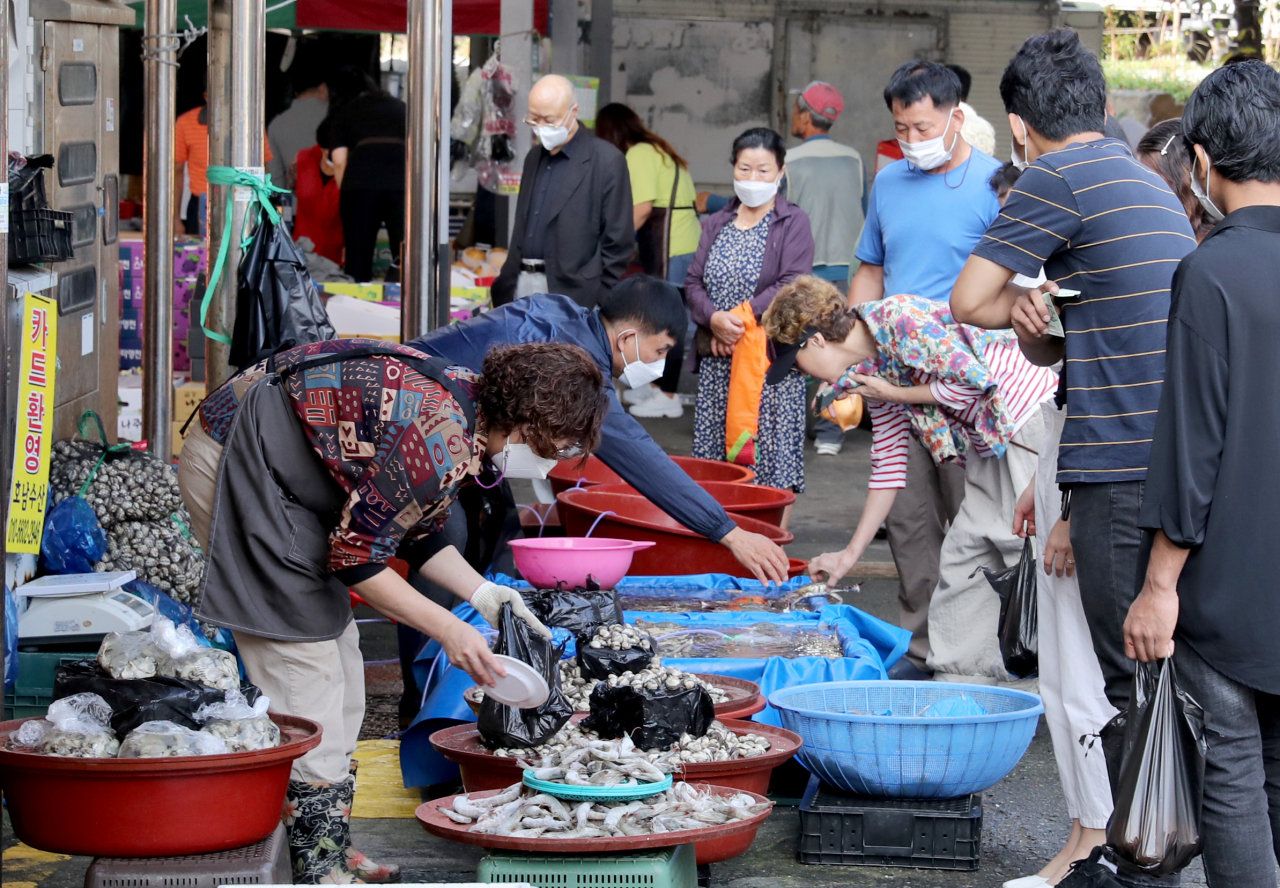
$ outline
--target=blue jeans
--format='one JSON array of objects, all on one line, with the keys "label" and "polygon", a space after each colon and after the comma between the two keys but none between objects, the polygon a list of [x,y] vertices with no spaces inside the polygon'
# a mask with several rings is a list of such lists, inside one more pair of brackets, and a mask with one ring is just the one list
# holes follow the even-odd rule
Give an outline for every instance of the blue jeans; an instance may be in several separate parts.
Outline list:
[{"label": "blue jeans", "polygon": [[1280,697],[1249,688],[1221,673],[1180,639],[1173,653],[1179,685],[1204,708],[1208,748],[1200,829],[1205,844],[1202,857],[1208,885],[1212,888],[1275,888],[1275,865],[1280,856]]}]

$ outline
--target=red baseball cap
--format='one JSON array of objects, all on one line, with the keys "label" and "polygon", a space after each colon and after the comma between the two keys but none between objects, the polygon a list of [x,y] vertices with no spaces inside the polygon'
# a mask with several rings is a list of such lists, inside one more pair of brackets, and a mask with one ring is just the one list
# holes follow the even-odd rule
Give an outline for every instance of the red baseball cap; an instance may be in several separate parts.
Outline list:
[{"label": "red baseball cap", "polygon": [[833,121],[842,113],[844,106],[843,98],[838,90],[830,84],[822,81],[815,81],[808,84],[803,90],[795,89],[791,90],[790,94],[800,96],[808,107],[817,113]]}]

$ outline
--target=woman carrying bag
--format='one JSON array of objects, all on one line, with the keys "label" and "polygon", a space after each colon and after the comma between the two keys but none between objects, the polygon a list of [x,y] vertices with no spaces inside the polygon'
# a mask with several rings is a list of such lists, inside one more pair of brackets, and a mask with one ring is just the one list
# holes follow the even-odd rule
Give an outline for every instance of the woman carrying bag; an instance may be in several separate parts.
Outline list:
[{"label": "woman carrying bag", "polygon": [[205,401],[184,444],[178,480],[208,562],[197,613],[201,620],[231,629],[250,680],[271,698],[273,711],[317,720],[324,730],[320,745],[294,762],[285,810],[295,883],[393,881],[399,868],[373,864],[352,848],[348,820],[355,786],[349,766],[365,711],[363,662],[348,589],[384,614],[439,641],[451,661],[484,686],[505,674],[479,632],[414,590],[385,562],[398,552],[423,565],[422,575],[470,602],[493,625],[504,602],[538,631],[549,634],[524,605],[517,591],[485,581],[439,533],[461,485],[497,483],[503,477],[544,478],[558,460],[582,458],[597,445],[608,404],[601,372],[585,351],[569,345],[535,344],[496,348],[487,355],[481,376],[400,344],[347,338],[314,343],[277,353],[228,381]]}]

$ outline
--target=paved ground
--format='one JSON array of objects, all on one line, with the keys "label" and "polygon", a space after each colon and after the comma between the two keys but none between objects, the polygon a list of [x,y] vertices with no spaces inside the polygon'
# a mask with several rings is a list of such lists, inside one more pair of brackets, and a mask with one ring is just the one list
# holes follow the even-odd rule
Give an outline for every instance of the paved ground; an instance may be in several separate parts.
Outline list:
[{"label": "paved ground", "polygon": [[[1034,872],[1061,847],[1068,830],[1065,807],[1048,737],[1042,726],[1025,758],[1010,776],[985,794],[981,868],[975,872],[805,866],[795,861],[798,815],[794,807],[778,807],[746,856],[712,867],[712,884],[718,888],[821,888],[828,886],[891,886],[903,888],[991,888],[1010,878]],[[859,430],[850,435],[843,453],[836,457],[819,457],[807,450],[808,490],[798,501],[791,527],[797,539],[788,549],[793,556],[807,558],[846,544],[861,510],[868,471],[869,433]],[[356,820],[354,830],[362,849],[374,857],[401,862],[406,882],[455,882],[472,880],[481,851],[427,836],[413,820]],[[28,888],[73,888],[82,885],[87,859],[48,860],[21,856],[5,813],[3,883]],[[867,581],[853,603],[877,616],[893,621],[896,614],[896,582],[882,580]],[[648,421],[656,438],[672,453],[688,453],[693,411],[687,410],[683,419]],[[383,626],[365,625],[362,633],[367,660],[394,658],[394,636]],[[867,555],[868,560],[889,561],[887,546],[878,541]],[[1184,886],[1205,885],[1198,864],[1184,876]]]}]

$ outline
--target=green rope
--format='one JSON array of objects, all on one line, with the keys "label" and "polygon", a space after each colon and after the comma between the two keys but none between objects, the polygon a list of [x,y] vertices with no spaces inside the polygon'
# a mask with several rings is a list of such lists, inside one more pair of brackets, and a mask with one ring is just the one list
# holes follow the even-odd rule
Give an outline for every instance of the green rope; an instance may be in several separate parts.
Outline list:
[{"label": "green rope", "polygon": [[83,497],[95,478],[97,472],[109,453],[123,452],[131,449],[131,445],[126,443],[108,446],[104,425],[100,417],[92,410],[86,410],[79,419],[77,428],[80,436],[89,441],[92,432],[96,431],[103,450],[78,491],[77,496]]},{"label": "green rope", "polygon": [[[209,184],[230,186],[227,195],[228,203],[234,199],[235,187],[245,187],[251,189],[251,199],[242,224],[240,243],[242,251],[251,242],[252,235],[245,232],[255,230],[264,214],[275,225],[281,222],[279,214],[269,201],[273,193],[289,193],[288,189],[280,188],[272,184],[269,173],[262,180],[250,173],[224,166],[209,166],[206,171]],[[224,215],[224,229],[216,261],[210,274],[200,309],[200,323],[207,337],[229,346],[232,340],[226,335],[210,329],[207,324],[207,314],[212,297],[223,273],[231,239],[232,214],[229,204]],[[249,223],[250,212],[254,215],[253,225]]]}]

